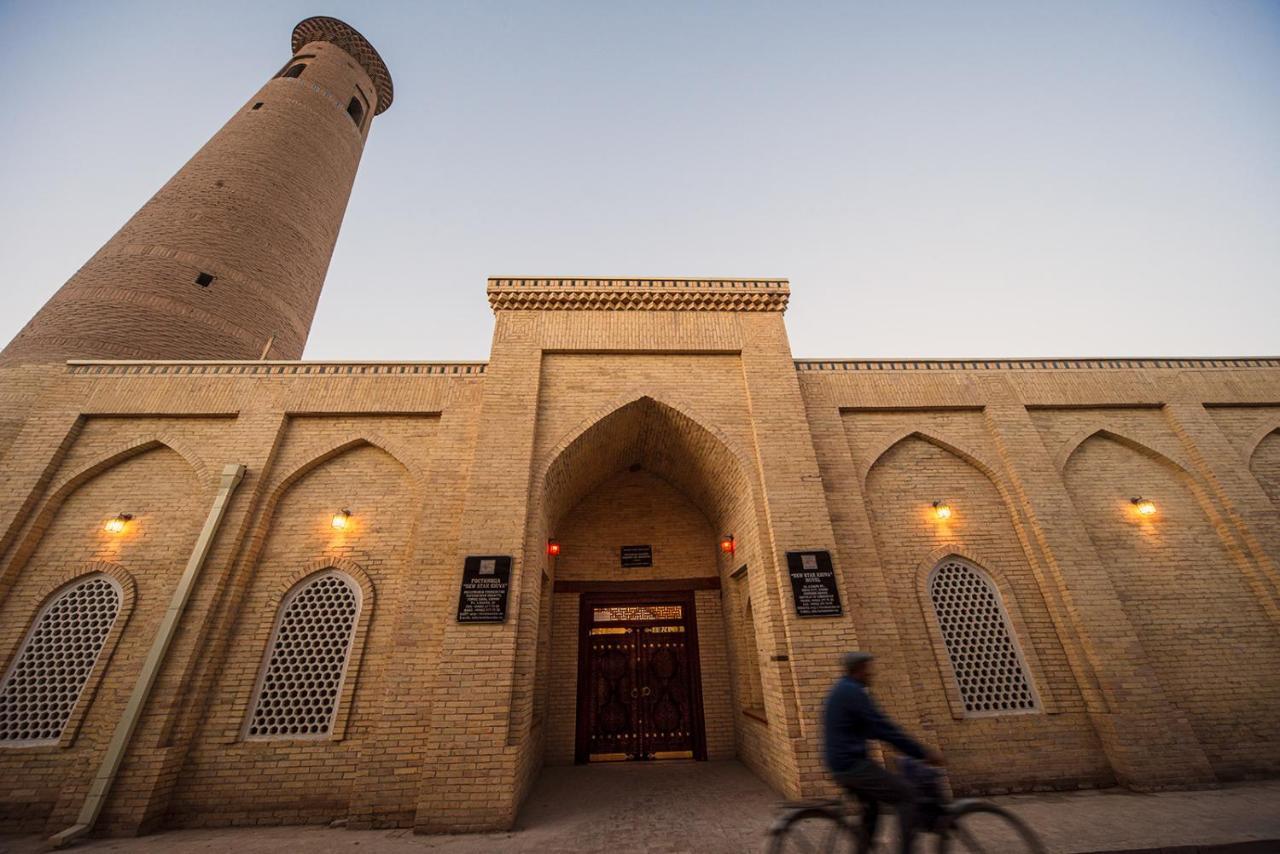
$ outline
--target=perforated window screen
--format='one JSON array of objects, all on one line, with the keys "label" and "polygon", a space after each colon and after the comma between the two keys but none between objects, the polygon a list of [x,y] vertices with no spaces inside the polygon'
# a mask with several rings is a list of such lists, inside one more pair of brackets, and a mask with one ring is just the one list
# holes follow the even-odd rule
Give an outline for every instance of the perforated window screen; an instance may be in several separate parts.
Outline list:
[{"label": "perforated window screen", "polygon": [[80,581],[59,595],[40,612],[33,624],[0,688],[0,745],[13,746],[40,743],[55,743],[59,740],[121,608],[121,590],[115,581],[104,575],[95,575]]},{"label": "perforated window screen", "polygon": [[679,605],[651,605],[647,606],[614,606],[597,608],[593,609],[593,622],[665,620],[675,620],[682,619],[684,609]]},{"label": "perforated window screen", "polygon": [[328,736],[331,732],[361,602],[359,587],[349,577],[336,571],[327,571],[302,582],[290,592],[282,603],[260,679],[254,708],[246,729],[246,738],[316,738]]},{"label": "perforated window screen", "polygon": [[1032,710],[1036,708],[1036,700],[1020,655],[1013,639],[997,590],[984,574],[964,561],[953,558],[945,561],[934,570],[929,580],[929,591],[967,714],[979,715]]}]

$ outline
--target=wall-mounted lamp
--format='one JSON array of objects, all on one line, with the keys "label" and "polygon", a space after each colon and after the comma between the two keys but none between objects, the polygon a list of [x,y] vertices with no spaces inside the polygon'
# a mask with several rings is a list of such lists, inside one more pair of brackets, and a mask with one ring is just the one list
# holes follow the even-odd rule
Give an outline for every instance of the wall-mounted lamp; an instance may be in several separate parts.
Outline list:
[{"label": "wall-mounted lamp", "polygon": [[556,539],[548,539],[547,544],[547,554],[550,556],[558,556],[561,552],[561,545]]},{"label": "wall-mounted lamp", "polygon": [[944,501],[933,501],[932,506],[935,517],[940,521],[946,521],[952,517],[953,512],[949,505]]},{"label": "wall-mounted lamp", "polygon": [[1156,505],[1151,500],[1140,497],[1132,497],[1131,502],[1135,507],[1138,514],[1145,517],[1153,516],[1157,511]]},{"label": "wall-mounted lamp", "polygon": [[344,508],[334,514],[331,519],[331,525],[335,530],[342,531],[348,528],[351,515],[351,510]]},{"label": "wall-mounted lamp", "polygon": [[735,551],[735,541],[734,536],[730,534],[722,535],[720,542],[720,550],[725,554],[733,554]]},{"label": "wall-mounted lamp", "polygon": [[103,530],[111,534],[119,534],[124,531],[128,522],[133,518],[133,514],[123,513],[119,513],[108,521],[103,525]]}]

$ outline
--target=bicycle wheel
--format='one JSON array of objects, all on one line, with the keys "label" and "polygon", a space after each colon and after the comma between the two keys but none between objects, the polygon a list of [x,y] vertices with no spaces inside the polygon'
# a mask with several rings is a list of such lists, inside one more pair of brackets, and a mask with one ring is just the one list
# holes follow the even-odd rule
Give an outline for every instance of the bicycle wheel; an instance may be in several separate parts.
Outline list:
[{"label": "bicycle wheel", "polygon": [[1028,825],[1016,816],[993,804],[979,801],[962,802],[953,805],[940,830],[937,850],[940,854],[1044,854],[1045,848]]},{"label": "bicycle wheel", "polygon": [[785,817],[771,829],[768,854],[865,854],[865,849],[858,844],[857,836],[842,814],[833,810],[819,807],[798,810]]}]

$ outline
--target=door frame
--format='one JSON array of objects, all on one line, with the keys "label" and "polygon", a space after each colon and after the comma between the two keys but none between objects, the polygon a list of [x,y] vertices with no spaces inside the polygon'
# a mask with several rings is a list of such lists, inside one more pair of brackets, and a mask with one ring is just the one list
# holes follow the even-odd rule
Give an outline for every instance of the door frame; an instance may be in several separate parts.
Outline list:
[{"label": "door frame", "polygon": [[589,758],[590,734],[588,730],[590,695],[589,677],[590,661],[590,629],[592,625],[592,611],[595,607],[644,605],[651,604],[678,604],[683,606],[684,622],[690,653],[689,659],[691,716],[694,760],[704,762],[707,758],[699,642],[698,638],[695,593],[691,590],[675,591],[633,592],[582,592],[579,598],[577,694],[575,729],[575,764],[588,764]]}]

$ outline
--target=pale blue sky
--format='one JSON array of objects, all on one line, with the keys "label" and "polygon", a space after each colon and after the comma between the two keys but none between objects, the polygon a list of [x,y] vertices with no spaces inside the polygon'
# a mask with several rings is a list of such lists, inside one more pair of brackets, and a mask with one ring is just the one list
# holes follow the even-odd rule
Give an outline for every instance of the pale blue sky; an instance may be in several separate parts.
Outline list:
[{"label": "pale blue sky", "polygon": [[0,75],[9,96],[0,118],[0,256],[4,262],[1,339],[5,341],[288,57],[292,24],[313,13],[342,17],[369,37],[387,61],[397,86],[395,105],[375,121],[306,354],[308,358],[448,359],[487,357],[492,324],[483,289],[487,275],[790,277],[793,291],[787,325],[799,356],[1280,355],[1280,3],[1237,0],[1027,3],[467,2],[0,2]]}]

